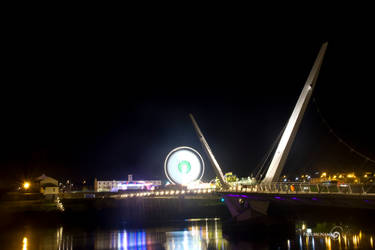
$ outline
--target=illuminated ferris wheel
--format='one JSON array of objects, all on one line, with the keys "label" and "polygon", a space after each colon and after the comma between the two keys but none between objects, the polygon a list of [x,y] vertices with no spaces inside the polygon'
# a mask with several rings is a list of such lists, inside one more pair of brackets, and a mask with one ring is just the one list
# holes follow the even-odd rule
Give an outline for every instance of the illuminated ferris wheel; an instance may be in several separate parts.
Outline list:
[{"label": "illuminated ferris wheel", "polygon": [[168,154],[165,161],[164,166],[165,173],[169,181],[174,184],[186,185],[190,183],[195,181],[200,180],[203,175],[204,171],[204,162],[202,156],[194,149],[190,147],[183,146],[174,149]]}]

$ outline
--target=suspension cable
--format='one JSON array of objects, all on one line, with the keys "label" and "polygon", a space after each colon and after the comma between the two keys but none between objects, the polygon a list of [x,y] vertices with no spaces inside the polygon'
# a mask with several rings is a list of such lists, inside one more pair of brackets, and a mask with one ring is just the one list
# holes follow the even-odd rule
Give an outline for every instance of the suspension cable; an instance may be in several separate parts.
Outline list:
[{"label": "suspension cable", "polygon": [[367,156],[368,155],[363,154],[352,147],[345,141],[340,137],[334,131],[322,114],[320,110],[316,100],[314,96],[313,98],[313,101],[315,105],[317,112],[318,113],[320,118],[325,125],[328,129],[331,134],[342,144],[347,148],[353,153],[354,153],[365,160],[369,162],[375,163],[375,160]]}]

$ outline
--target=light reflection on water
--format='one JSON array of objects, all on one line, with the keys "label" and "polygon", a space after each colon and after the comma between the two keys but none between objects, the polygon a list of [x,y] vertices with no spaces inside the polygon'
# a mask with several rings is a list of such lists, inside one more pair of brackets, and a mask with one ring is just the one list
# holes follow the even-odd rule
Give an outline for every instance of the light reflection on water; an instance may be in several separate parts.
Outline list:
[{"label": "light reflection on water", "polygon": [[[54,230],[48,229],[38,229],[34,228],[26,230],[20,239],[23,250],[40,249],[85,249],[158,249],[228,249],[228,241],[223,238],[220,219],[196,219],[188,222],[180,228],[170,227],[153,227],[142,229],[97,229],[91,230],[76,229],[66,230],[62,227],[59,227]],[[16,233],[21,236],[20,232]]]},{"label": "light reflection on water", "polygon": [[317,223],[313,228],[309,228],[302,222],[302,227],[298,228],[301,225],[297,225],[296,235],[299,237],[298,244],[290,245],[290,241],[288,239],[288,249],[292,249],[296,248],[303,249],[369,249],[374,249],[373,238],[374,232],[370,233],[364,233],[359,229],[354,227],[344,226],[339,226],[334,224],[328,223]]},{"label": "light reflection on water", "polygon": [[296,233],[294,239],[286,239],[282,242],[270,245],[265,241],[256,243],[256,239],[247,239],[241,241],[228,239],[224,238],[222,231],[222,222],[218,219],[193,219],[188,221],[180,227],[171,226],[161,227],[149,227],[141,229],[129,229],[131,228],[115,229],[63,228],[62,226],[54,228],[42,228],[28,227],[14,231],[9,232],[8,242],[12,242],[14,244],[4,249],[21,249],[25,250],[38,249],[57,249],[61,250],[70,249],[154,249],[253,249],[266,249],[270,248],[291,249],[374,249],[374,234],[364,233],[360,230],[356,231],[348,227],[343,227],[325,223],[317,224],[313,227],[303,224],[296,224]]}]

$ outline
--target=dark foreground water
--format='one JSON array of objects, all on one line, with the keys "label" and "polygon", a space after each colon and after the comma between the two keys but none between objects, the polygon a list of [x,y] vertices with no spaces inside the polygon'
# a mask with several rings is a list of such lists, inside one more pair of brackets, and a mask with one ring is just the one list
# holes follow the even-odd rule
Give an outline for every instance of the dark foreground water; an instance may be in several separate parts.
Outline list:
[{"label": "dark foreground water", "polygon": [[[41,223],[36,222],[9,226],[1,229],[1,241],[0,249],[121,249],[255,249],[374,249],[375,232],[368,228],[367,224],[346,223],[295,221],[285,229],[276,230],[260,229],[253,225],[243,225],[239,229],[217,218],[204,218],[162,222],[155,225],[129,225],[125,224],[119,225],[89,225],[83,226],[78,224],[60,225],[53,225],[42,223],[45,218],[40,218]],[[372,224],[372,221],[368,221],[368,225]]]}]

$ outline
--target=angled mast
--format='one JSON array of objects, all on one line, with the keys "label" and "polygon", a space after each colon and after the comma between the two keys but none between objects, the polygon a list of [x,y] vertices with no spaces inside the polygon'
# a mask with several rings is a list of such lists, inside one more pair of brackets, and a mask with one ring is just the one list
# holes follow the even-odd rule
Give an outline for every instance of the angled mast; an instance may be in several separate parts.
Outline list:
[{"label": "angled mast", "polygon": [[212,152],[209,146],[200,129],[197,123],[192,114],[188,114],[191,119],[197,134],[202,145],[205,150],[210,161],[212,166],[213,166],[215,173],[219,180],[223,188],[228,188],[229,186],[225,179],[221,169]]},{"label": "angled mast", "polygon": [[328,43],[327,42],[322,45],[302,91],[290,118],[289,119],[285,129],[281,138],[278,145],[265,177],[262,182],[265,184],[278,181],[281,173],[286,161],[288,155],[302,119],[305,111],[308,104],[314,88],[322,63],[327,47]]}]

